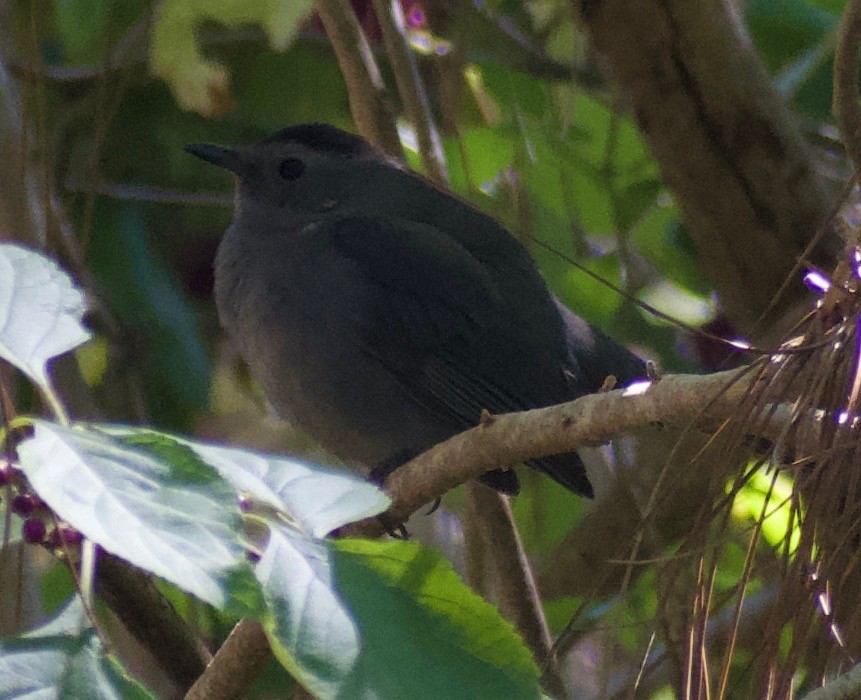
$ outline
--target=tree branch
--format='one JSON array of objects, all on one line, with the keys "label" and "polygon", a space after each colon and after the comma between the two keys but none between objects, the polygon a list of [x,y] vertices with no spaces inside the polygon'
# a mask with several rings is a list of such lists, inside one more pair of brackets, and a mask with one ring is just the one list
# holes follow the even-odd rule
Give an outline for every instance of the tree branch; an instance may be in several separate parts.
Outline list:
[{"label": "tree branch", "polygon": [[[689,427],[692,421],[703,430],[714,430],[728,418],[752,389],[752,365],[744,368],[707,375],[668,375],[652,383],[642,394],[623,389],[588,395],[564,404],[522,412],[500,415],[433,447],[393,472],[384,486],[394,501],[385,517],[402,523],[417,509],[457,486],[500,466],[515,465],[531,458],[573,451],[582,447],[600,445],[619,435],[629,434],[656,424]],[[761,427],[762,437],[776,437],[781,427],[775,419]],[[378,532],[379,525],[372,521],[363,521],[362,533]]]},{"label": "tree branch", "polygon": [[381,27],[387,52],[401,99],[408,117],[416,131],[419,152],[424,172],[433,180],[442,184],[447,181],[446,167],[439,135],[434,124],[428,100],[419,76],[415,58],[409,47],[404,24],[403,12],[399,0],[373,0],[374,9]]},{"label": "tree branch", "polygon": [[380,147],[393,156],[402,157],[402,151],[399,138],[391,115],[385,103],[385,86],[365,35],[348,0],[315,0],[315,7],[322,21],[332,45],[347,86],[352,115],[359,132],[372,143]]},{"label": "tree branch", "polygon": [[185,700],[226,700],[244,696],[272,657],[270,646],[262,626],[255,620],[246,619],[238,622],[206,668],[185,696]]},{"label": "tree branch", "polygon": [[[552,641],[541,603],[533,572],[527,556],[507,497],[477,482],[470,483],[469,495],[479,516],[477,519],[493,565],[492,580],[499,598],[500,610],[505,617],[511,620],[540,666],[548,657]],[[556,697],[564,697],[564,687],[553,659],[542,679],[546,691]]]},{"label": "tree branch", "polygon": [[856,179],[861,175],[861,104],[858,87],[859,74],[858,65],[858,52],[861,41],[861,0],[852,0],[846,6],[838,30],[838,44],[834,64],[833,89],[833,111],[841,133],[846,151],[852,161]]},{"label": "tree branch", "polygon": [[[805,293],[798,278],[775,309],[771,304],[814,234],[828,219],[832,198],[789,109],[775,91],[769,77],[730,2],[677,0],[573,0],[574,8],[603,59],[619,96],[627,103],[662,170],[663,179],[677,196],[685,224],[699,251],[701,262],[716,286],[727,315],[741,333],[751,334],[764,313],[770,322]],[[814,259],[830,268],[830,253],[842,250],[836,235],[814,253]]]},{"label": "tree branch", "polygon": [[102,553],[99,559],[96,583],[98,594],[139,643],[147,649],[157,660],[160,668],[182,689],[189,688],[202,673],[211,657],[208,651],[166,599],[159,593],[149,575],[108,553]]}]

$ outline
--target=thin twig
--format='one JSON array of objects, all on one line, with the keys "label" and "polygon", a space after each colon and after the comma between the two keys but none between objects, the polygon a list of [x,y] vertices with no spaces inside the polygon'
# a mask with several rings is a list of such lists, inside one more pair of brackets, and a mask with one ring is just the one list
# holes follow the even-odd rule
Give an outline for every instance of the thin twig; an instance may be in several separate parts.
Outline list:
[{"label": "thin twig", "polygon": [[838,44],[834,64],[833,101],[833,112],[837,121],[847,153],[852,161],[856,179],[861,175],[861,102],[859,98],[858,81],[859,77],[858,64],[858,52],[861,41],[861,0],[851,0],[847,5],[840,22],[838,30]]}]

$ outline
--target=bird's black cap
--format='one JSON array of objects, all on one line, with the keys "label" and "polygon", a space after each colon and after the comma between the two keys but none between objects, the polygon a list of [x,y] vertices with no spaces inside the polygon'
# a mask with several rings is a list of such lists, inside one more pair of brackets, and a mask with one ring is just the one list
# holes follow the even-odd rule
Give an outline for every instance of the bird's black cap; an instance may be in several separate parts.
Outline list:
[{"label": "bird's black cap", "polygon": [[325,123],[310,123],[291,126],[278,131],[266,139],[266,142],[277,143],[294,143],[302,145],[317,152],[348,157],[366,155],[374,152],[373,147],[362,138]]}]

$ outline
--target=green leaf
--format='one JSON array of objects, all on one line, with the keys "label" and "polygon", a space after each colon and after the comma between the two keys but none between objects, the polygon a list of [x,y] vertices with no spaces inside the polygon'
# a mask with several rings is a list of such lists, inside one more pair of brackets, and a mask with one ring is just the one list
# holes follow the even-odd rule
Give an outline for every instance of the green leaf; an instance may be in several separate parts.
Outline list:
[{"label": "green leaf", "polygon": [[47,369],[48,361],[86,342],[91,336],[80,322],[87,308],[83,295],[70,278],[55,262],[38,253],[14,244],[0,244],[0,356],[15,366],[43,388],[50,384]]},{"label": "green leaf", "polygon": [[836,15],[813,6],[803,0],[752,0],[747,6],[746,16],[748,29],[760,54],[772,70],[778,69],[790,61],[794,60],[821,41],[825,34],[834,30],[839,19]]},{"label": "green leaf", "polygon": [[134,700],[154,697],[141,686],[126,676],[113,658],[106,655],[99,639],[89,622],[78,597],[76,595],[52,621],[31,632],[17,637],[0,640],[0,698],[80,698]]},{"label": "green leaf", "polygon": [[654,204],[658,196],[664,189],[663,182],[656,178],[650,178],[634,182],[623,189],[619,195],[616,204],[616,214],[618,228],[625,233],[635,226]]},{"label": "green leaf", "polygon": [[696,248],[688,233],[679,220],[678,208],[674,206],[658,206],[648,213],[631,234],[630,241],[637,251],[653,264],[660,273],[670,281],[695,294],[706,296],[711,293],[713,286],[698,262]]},{"label": "green leaf", "polygon": [[64,48],[67,60],[71,63],[96,63],[101,59],[100,52],[104,50],[101,35],[105,27],[109,4],[107,0],[54,0],[54,12],[55,24]]},{"label": "green leaf", "polygon": [[136,203],[104,204],[97,208],[92,240],[88,250],[88,262],[106,291],[111,308],[120,320],[131,339],[128,343],[138,351],[135,360],[140,366],[148,408],[153,420],[162,425],[182,426],[190,424],[190,414],[207,406],[209,398],[211,364],[205,350],[197,318],[185,295],[152,247],[147,231],[142,207]]},{"label": "green leaf", "polygon": [[97,430],[82,428],[65,428],[40,420],[33,420],[34,436],[18,446],[20,465],[33,488],[58,516],[108,551],[145,570],[160,576],[216,607],[224,606],[227,598],[227,580],[232,569],[244,562],[241,525],[235,492],[205,462],[188,460],[188,455],[161,445],[158,457],[152,451],[130,446]]},{"label": "green leaf", "polygon": [[516,499],[512,499],[512,505],[520,532],[527,552],[540,556],[549,554],[571,529],[588,506],[588,502],[552,480],[532,469],[525,469],[520,474],[522,488]]},{"label": "green leaf", "polygon": [[165,0],[159,4],[152,32],[150,51],[150,63],[153,73],[168,82],[179,105],[184,109],[196,111],[208,116],[222,115],[229,101],[229,74],[223,66],[205,59],[197,40],[197,27],[205,21],[213,21],[232,29],[255,22],[263,28],[273,49],[283,51],[291,44],[297,33],[301,22],[312,10],[312,0],[283,0],[263,3],[259,0],[234,0],[230,3],[219,0]]},{"label": "green leaf", "polygon": [[269,545],[256,568],[268,609],[264,622],[276,657],[316,696],[322,698],[475,698],[539,698],[538,673],[531,655],[509,623],[503,620],[496,609],[468,589],[440,555],[413,543],[342,540],[327,542],[315,541],[284,525],[272,525]]},{"label": "green leaf", "polygon": [[67,564],[55,559],[51,564],[40,576],[40,590],[42,605],[46,612],[53,614],[76,593],[75,581]]},{"label": "green leaf", "polygon": [[418,698],[539,698],[538,670],[530,653],[510,624],[501,617],[495,608],[468,589],[439,554],[413,543],[340,540],[332,543],[335,577],[342,596],[352,612],[362,640],[361,653],[347,681],[341,688],[341,697]]}]

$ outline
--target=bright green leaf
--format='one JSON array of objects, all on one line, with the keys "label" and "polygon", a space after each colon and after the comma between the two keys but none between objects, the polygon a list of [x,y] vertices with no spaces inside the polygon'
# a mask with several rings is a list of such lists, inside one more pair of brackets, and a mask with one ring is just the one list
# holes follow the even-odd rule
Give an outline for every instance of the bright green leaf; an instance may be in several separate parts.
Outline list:
[{"label": "bright green leaf", "polygon": [[362,640],[361,653],[347,684],[342,689],[342,697],[419,698],[540,698],[537,668],[530,653],[510,624],[501,617],[495,608],[468,589],[439,554],[413,543],[340,540],[333,543],[334,572],[340,593],[352,612]]}]

